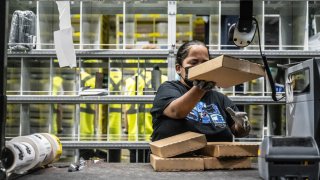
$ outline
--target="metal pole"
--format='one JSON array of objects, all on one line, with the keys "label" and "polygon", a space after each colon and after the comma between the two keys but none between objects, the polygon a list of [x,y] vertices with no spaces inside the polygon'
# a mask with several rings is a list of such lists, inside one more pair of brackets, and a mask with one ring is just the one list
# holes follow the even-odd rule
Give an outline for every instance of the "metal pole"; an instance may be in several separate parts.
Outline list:
[{"label": "metal pole", "polygon": [[5,145],[5,134],[6,114],[6,99],[7,101],[6,92],[6,78],[7,58],[7,51],[6,53],[7,47],[6,48],[7,38],[7,24],[8,4],[8,0],[2,0],[4,1],[0,1],[0,14],[1,12],[0,19],[0,30],[0,74],[1,72],[0,79],[0,125],[1,123],[0,130],[0,150],[1,156]]},{"label": "metal pole", "polygon": [[1,0],[0,3],[0,56],[0,74],[1,72],[0,79],[0,179],[4,179],[6,178],[6,174],[4,169],[2,166],[3,153],[5,145],[5,137],[6,115],[6,99],[7,101],[6,92],[6,79],[7,57],[6,47],[7,39],[7,25],[8,5],[9,1],[7,0]]}]

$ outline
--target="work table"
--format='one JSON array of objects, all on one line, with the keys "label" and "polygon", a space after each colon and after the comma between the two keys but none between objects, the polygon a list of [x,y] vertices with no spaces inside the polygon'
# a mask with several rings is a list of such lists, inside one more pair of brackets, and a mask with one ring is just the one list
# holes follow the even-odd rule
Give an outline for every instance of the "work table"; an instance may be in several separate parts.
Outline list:
[{"label": "work table", "polygon": [[259,176],[258,170],[256,167],[251,169],[235,170],[207,170],[203,171],[183,172],[155,172],[149,163],[111,163],[100,162],[96,163],[88,163],[84,168],[79,171],[72,172],[68,172],[68,166],[61,167],[55,166],[37,170],[29,174],[14,179],[23,180],[89,180],[109,180],[113,179],[118,180],[124,179],[133,180],[139,180],[143,179],[154,180],[162,179],[167,180],[173,179],[175,180],[179,179],[184,180],[189,179],[196,180],[229,179],[245,180],[256,179],[260,179]]}]

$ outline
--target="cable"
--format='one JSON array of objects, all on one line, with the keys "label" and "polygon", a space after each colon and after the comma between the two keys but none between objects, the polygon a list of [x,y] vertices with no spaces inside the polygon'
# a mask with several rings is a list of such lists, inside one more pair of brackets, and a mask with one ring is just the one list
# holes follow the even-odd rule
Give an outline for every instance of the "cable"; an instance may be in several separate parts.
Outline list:
[{"label": "cable", "polygon": [[253,19],[255,22],[257,27],[258,33],[259,50],[260,52],[261,58],[262,56],[263,64],[264,64],[268,79],[269,79],[269,81],[271,88],[272,94],[272,98],[274,101],[278,101],[284,98],[286,96],[284,96],[279,99],[277,99],[276,94],[276,90],[274,81],[270,70],[269,65],[268,65],[266,56],[262,53],[261,47],[260,36],[259,26],[258,22],[254,17]]}]

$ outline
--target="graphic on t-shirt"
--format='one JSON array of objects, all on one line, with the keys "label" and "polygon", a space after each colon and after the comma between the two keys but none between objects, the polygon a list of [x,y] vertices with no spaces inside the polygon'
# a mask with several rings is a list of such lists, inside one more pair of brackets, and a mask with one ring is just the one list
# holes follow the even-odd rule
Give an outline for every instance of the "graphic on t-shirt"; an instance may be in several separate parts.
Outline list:
[{"label": "graphic on t-shirt", "polygon": [[207,124],[212,123],[215,127],[219,127],[224,128],[226,125],[226,123],[218,108],[218,106],[214,104],[207,105],[203,102],[199,102],[187,116],[186,118],[187,120],[191,120],[203,123],[203,124]]}]

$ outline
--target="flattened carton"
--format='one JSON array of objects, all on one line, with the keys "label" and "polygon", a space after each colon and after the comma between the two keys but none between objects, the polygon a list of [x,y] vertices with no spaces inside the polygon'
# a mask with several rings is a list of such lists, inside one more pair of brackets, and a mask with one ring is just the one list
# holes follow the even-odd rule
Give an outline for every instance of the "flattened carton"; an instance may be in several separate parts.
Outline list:
[{"label": "flattened carton", "polygon": [[180,157],[174,158],[176,157],[168,158],[164,158],[151,154],[150,157],[150,161],[151,165],[155,171],[200,171],[204,170],[204,159],[201,157]]},{"label": "flattened carton", "polygon": [[216,82],[216,85],[219,87],[226,88],[249,81],[265,76],[265,72],[263,66],[259,64],[229,56],[225,55],[220,56],[215,58],[204,63],[198,65],[189,69],[188,76],[189,80],[203,80]]},{"label": "flattened carton", "polygon": [[153,154],[163,158],[173,157],[182,154],[200,149],[206,146],[207,141],[205,135],[193,132],[186,132],[181,134],[180,134],[163,139],[156,141],[150,143],[150,147]]},{"label": "flattened carton", "polygon": [[228,170],[237,169],[246,169],[251,168],[251,159],[248,157],[229,157],[225,158],[209,157],[204,157],[204,168],[207,169],[230,169]]},{"label": "flattened carton", "polygon": [[208,142],[205,148],[201,149],[201,153],[204,155],[214,157],[257,157],[258,155],[259,143],[245,142]]}]

